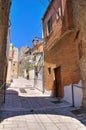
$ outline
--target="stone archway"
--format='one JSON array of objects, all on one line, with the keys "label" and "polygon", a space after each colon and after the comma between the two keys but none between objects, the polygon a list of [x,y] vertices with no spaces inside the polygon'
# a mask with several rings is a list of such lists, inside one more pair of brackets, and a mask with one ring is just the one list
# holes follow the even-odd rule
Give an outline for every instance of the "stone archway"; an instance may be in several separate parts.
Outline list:
[{"label": "stone archway", "polygon": [[[1,80],[3,84],[6,79],[4,78],[6,78],[4,74],[7,73],[4,71],[8,71],[4,68],[6,68],[6,53],[7,39],[8,30],[9,24],[9,18],[10,10],[11,0],[3,0],[5,1],[1,0],[0,1],[0,82]],[[2,94],[3,95],[2,91],[3,93],[3,88],[1,89],[0,90],[0,103],[1,105],[3,101],[2,96],[3,98]],[[1,84],[0,87],[1,88]]]}]

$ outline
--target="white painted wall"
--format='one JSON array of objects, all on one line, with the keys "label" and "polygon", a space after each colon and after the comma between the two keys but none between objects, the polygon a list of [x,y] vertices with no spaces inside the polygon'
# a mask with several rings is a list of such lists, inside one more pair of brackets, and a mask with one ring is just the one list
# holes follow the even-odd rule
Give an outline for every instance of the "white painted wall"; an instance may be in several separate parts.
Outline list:
[{"label": "white painted wall", "polygon": [[13,48],[14,52],[14,56],[13,61],[18,62],[18,48],[15,47]]},{"label": "white painted wall", "polygon": [[7,82],[8,84],[11,80],[11,71],[12,65],[11,60],[8,61],[8,65],[7,76]]},{"label": "white painted wall", "polygon": [[35,71],[34,70],[30,70],[29,73],[29,79],[33,80],[35,77]]},{"label": "white painted wall", "polygon": [[26,69],[22,70],[24,71],[24,78],[28,78],[27,77]]},{"label": "white painted wall", "polygon": [[8,28],[8,30],[7,41],[6,52],[7,62],[9,60],[9,56],[10,44],[10,28]]},{"label": "white painted wall", "polygon": [[40,73],[39,71],[38,76],[35,83],[35,88],[36,88],[41,91],[43,92],[43,68],[41,68]]},{"label": "white painted wall", "polygon": [[[77,106],[81,106],[82,105],[82,101],[83,93],[82,88],[77,88],[75,85],[74,88],[74,104],[77,108]],[[72,105],[72,86],[71,88],[72,84],[68,85],[70,86],[65,86],[64,89],[64,100],[65,100],[71,103]],[[75,84],[79,86],[82,87],[82,83],[80,79],[80,82],[77,84]]]}]

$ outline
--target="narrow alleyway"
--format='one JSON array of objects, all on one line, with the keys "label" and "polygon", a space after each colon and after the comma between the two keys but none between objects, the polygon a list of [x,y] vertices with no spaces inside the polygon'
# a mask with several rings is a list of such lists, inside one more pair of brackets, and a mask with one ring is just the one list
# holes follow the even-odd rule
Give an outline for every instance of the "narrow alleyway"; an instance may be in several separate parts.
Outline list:
[{"label": "narrow alleyway", "polygon": [[29,81],[25,79],[21,78],[13,80],[12,84],[9,86],[8,87],[6,91],[6,100],[5,104],[1,107],[0,112],[0,119],[1,121],[0,126],[0,130],[86,130],[86,126],[85,128],[86,122],[86,112],[81,114],[77,113],[73,114],[73,112],[76,108],[71,107],[71,105],[65,101],[58,103],[58,100],[55,98],[51,98],[46,94],[43,95],[41,92],[35,89],[34,88],[34,83],[33,81]]}]

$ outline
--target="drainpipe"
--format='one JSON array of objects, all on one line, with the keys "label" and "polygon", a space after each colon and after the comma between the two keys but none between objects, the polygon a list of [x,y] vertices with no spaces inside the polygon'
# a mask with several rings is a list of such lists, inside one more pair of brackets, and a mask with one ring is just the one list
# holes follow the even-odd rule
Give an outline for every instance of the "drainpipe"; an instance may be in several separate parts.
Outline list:
[{"label": "drainpipe", "polygon": [[75,107],[74,100],[74,87],[72,83],[72,106]]}]

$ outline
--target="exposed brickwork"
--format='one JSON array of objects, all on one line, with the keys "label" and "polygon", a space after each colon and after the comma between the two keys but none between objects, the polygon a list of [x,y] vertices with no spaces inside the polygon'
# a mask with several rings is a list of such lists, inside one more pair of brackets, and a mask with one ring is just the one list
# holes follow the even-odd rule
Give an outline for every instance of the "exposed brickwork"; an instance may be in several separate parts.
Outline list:
[{"label": "exposed brickwork", "polygon": [[[54,89],[54,80],[55,78],[54,73],[54,69],[60,66],[61,66],[61,84],[63,88],[65,85],[69,85],[71,83],[76,83],[80,80],[79,65],[78,66],[79,57],[78,53],[77,44],[74,42],[72,42],[74,38],[74,34],[72,33],[68,35],[59,41],[60,42],[56,44],[51,51],[47,52],[45,56],[45,61],[46,59],[45,66],[45,83],[46,89],[51,90],[49,89]],[[48,67],[51,67],[51,71],[52,71],[51,75],[48,74]],[[64,87],[63,90],[61,91],[64,91]],[[63,94],[64,96],[64,93]]]},{"label": "exposed brickwork", "polygon": [[[71,0],[69,0],[67,4],[66,3],[67,0],[63,1],[63,4],[64,6],[62,10],[62,5],[61,0],[55,1],[57,0],[54,0],[53,3],[54,8],[52,7],[51,7],[46,15],[46,16],[43,20],[43,27],[44,35],[46,42],[47,46],[46,44],[46,49],[52,45],[50,44],[53,44],[57,39],[58,38],[62,35],[61,34],[65,33],[63,32],[65,31],[72,28],[73,27],[73,23],[72,18],[73,17],[71,13],[71,7],[70,5],[70,9],[69,11],[69,6],[67,9],[68,4],[71,4]],[[52,28],[53,28],[52,31],[48,37],[47,34],[47,23],[50,17],[52,17],[52,23],[53,21]],[[61,17],[58,19],[56,19],[56,14],[57,14],[56,10],[60,7],[61,11]],[[63,12],[65,13],[62,13]]]},{"label": "exposed brickwork", "polygon": [[72,3],[73,1],[73,9],[74,21],[75,29],[76,27],[75,31],[80,30],[80,33],[77,39],[77,43],[78,45],[81,40],[82,44],[82,49],[83,55],[79,62],[80,63],[80,67],[81,73],[83,83],[83,87],[84,89],[85,88],[84,90],[83,88],[83,102],[83,106],[86,107],[86,90],[85,90],[86,88],[86,0],[75,0],[77,1],[73,0]]},{"label": "exposed brickwork", "polygon": [[[53,2],[53,6],[57,9],[59,8],[57,7],[62,7],[62,14],[58,21],[57,19],[56,21],[56,13],[53,7],[49,8],[46,14],[46,15],[43,20],[44,30],[44,36],[46,40],[45,55],[45,74],[44,73],[45,81],[45,86],[47,90],[53,90],[55,93],[55,83],[54,85],[55,78],[54,69],[60,66],[61,68],[61,78],[62,94],[60,95],[64,96],[64,87],[65,85],[69,85],[71,83],[76,83],[80,80],[79,65],[79,54],[77,42],[76,43],[74,31],[72,30],[74,26],[73,21],[72,5],[71,0],[66,0],[62,1],[63,3],[59,0],[60,1],[54,0]],[[51,16],[52,16],[53,22],[53,28],[51,33],[48,37],[46,31],[46,26],[47,22],[50,17]],[[49,66],[51,69],[51,74],[48,74],[48,70]]]}]

